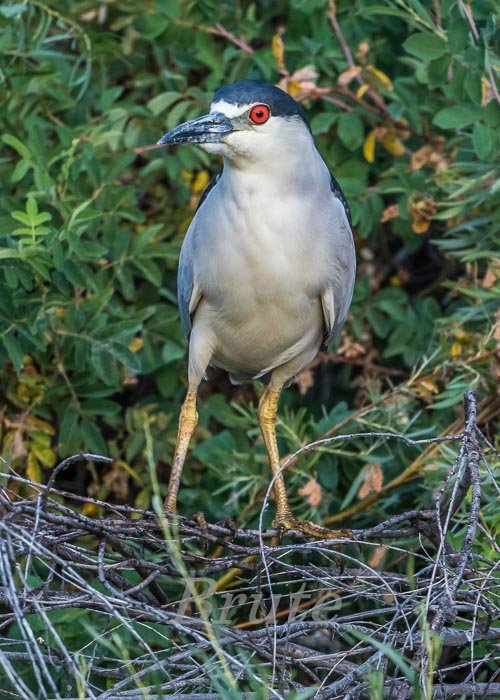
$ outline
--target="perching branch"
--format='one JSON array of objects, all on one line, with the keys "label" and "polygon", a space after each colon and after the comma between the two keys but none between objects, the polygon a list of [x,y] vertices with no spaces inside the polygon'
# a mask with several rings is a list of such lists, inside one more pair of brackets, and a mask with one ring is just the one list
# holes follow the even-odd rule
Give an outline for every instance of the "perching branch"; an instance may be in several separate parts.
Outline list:
[{"label": "perching branch", "polygon": [[[384,697],[412,698],[413,688],[402,668],[419,669],[422,685],[432,676],[432,698],[449,698],[467,694],[498,695],[499,683],[476,674],[475,648],[500,638],[500,628],[493,626],[498,607],[490,589],[495,567],[487,558],[474,552],[481,493],[480,463],[484,458],[478,436],[476,397],[466,394],[465,425],[461,432],[423,441],[392,433],[356,433],[328,438],[301,448],[309,452],[333,441],[396,439],[419,448],[446,444],[457,451],[433,508],[397,513],[372,528],[354,529],[346,540],[309,541],[293,531],[276,546],[276,531],[241,528],[227,522],[201,524],[190,518],[171,519],[156,513],[62,492],[55,487],[57,474],[75,459],[103,461],[101,456],[82,454],[60,463],[44,487],[11,472],[2,476],[0,495],[0,667],[10,688],[24,698],[57,697],[60,672],[75,698],[79,687],[87,688],[87,697],[102,700],[137,697],[137,688],[150,697],[213,697],[215,680],[223,673],[222,662],[238,683],[265,684],[273,669],[281,669],[280,680],[268,688],[271,697],[286,698],[286,687],[300,691],[317,686],[316,699],[366,696],[367,673],[384,670]],[[52,619],[59,610],[67,616],[82,615],[99,633],[95,639],[70,649]],[[400,573],[394,562],[410,556],[414,564],[413,574]],[[440,637],[439,658],[430,660],[429,633]],[[85,503],[93,504],[102,517],[90,518],[78,510]],[[267,673],[261,676],[244,659],[256,660]],[[116,638],[127,638],[127,664]],[[466,649],[468,660],[458,668],[455,661]]]}]

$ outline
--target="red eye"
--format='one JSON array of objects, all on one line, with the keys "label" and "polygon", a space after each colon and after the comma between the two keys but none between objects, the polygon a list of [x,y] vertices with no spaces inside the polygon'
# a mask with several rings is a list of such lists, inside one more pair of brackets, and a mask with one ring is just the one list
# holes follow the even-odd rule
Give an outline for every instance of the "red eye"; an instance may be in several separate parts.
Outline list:
[{"label": "red eye", "polygon": [[269,107],[263,104],[261,104],[253,107],[250,111],[249,116],[252,122],[256,124],[264,124],[268,120],[270,116],[270,112]]}]

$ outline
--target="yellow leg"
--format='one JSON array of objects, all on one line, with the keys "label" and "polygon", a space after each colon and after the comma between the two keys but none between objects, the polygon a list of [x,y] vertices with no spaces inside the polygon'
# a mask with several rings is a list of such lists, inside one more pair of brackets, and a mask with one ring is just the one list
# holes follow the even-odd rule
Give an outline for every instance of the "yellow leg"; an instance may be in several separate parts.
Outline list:
[{"label": "yellow leg", "polygon": [[278,403],[281,391],[281,386],[277,389],[268,386],[260,399],[258,411],[259,423],[267,450],[270,464],[274,478],[274,490],[276,506],[276,515],[273,525],[283,532],[287,530],[298,530],[309,536],[321,538],[330,538],[349,537],[351,533],[347,530],[338,530],[334,531],[309,521],[301,521],[294,517],[289,505],[283,476],[279,473],[280,467],[280,460],[277,443],[275,427]]},{"label": "yellow leg", "polygon": [[166,500],[165,501],[164,508],[167,513],[175,514],[177,505],[177,497],[183,468],[190,441],[198,420],[198,415],[196,409],[196,389],[189,389],[186,397],[181,409],[176,445]]}]

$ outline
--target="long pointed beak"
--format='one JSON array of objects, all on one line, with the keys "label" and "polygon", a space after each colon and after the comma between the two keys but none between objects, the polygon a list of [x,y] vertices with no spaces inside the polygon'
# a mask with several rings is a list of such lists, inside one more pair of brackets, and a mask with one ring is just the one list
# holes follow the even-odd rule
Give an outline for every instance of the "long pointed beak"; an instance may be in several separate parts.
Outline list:
[{"label": "long pointed beak", "polygon": [[234,127],[230,119],[221,113],[214,112],[209,114],[187,122],[176,127],[163,136],[157,143],[159,145],[173,145],[185,143],[197,144],[208,143],[217,143],[221,141],[223,136],[233,131]]}]

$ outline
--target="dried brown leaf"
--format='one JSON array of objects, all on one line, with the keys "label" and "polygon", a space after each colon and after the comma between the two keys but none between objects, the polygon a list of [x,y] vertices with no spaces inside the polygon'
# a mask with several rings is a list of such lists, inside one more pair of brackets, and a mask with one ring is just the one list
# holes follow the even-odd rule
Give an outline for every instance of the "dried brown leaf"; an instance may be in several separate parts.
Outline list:
[{"label": "dried brown leaf", "polygon": [[386,222],[396,218],[399,216],[400,212],[399,204],[395,203],[388,206],[384,209],[380,218],[380,223],[386,223]]},{"label": "dried brown leaf", "polygon": [[380,565],[384,558],[386,551],[385,547],[381,546],[377,546],[374,551],[368,563],[371,568],[376,568]]},{"label": "dried brown leaf", "polygon": [[373,463],[365,467],[364,480],[358,492],[357,496],[361,500],[372,493],[378,493],[382,490],[383,482],[383,472],[380,463]]},{"label": "dried brown leaf", "polygon": [[496,342],[500,343],[500,311],[497,311],[496,316],[496,322],[494,328],[494,337]]},{"label": "dried brown leaf", "polygon": [[342,345],[338,348],[337,353],[344,356],[348,359],[355,359],[362,356],[366,354],[366,348],[360,343],[356,341],[349,335],[344,335]]},{"label": "dried brown leaf", "polygon": [[436,212],[436,205],[433,199],[429,197],[424,197],[426,198],[412,200],[409,205],[409,212],[412,218],[412,230],[417,234],[425,233],[429,228],[432,217]]},{"label": "dried brown leaf", "polygon": [[314,507],[319,505],[322,499],[322,490],[320,484],[314,479],[310,479],[304,486],[298,489],[298,494],[306,498],[308,504]]},{"label": "dried brown leaf", "polygon": [[348,85],[351,81],[361,74],[362,68],[361,66],[353,66],[340,73],[337,79],[337,85],[344,87]]},{"label": "dried brown leaf", "polygon": [[302,395],[306,394],[309,389],[314,385],[314,377],[312,369],[308,367],[301,372],[296,376],[295,380],[298,386],[299,391]]},{"label": "dried brown leaf", "polygon": [[20,459],[24,459],[27,454],[27,450],[24,443],[23,436],[23,431],[20,429],[15,431],[13,435],[11,459],[13,460]]},{"label": "dried brown leaf", "polygon": [[278,84],[279,87],[287,92],[297,100],[301,101],[317,97],[328,93],[330,89],[319,87],[316,83],[318,74],[314,66],[310,65],[299,69],[292,74],[284,77]]},{"label": "dried brown leaf", "polygon": [[426,144],[413,153],[412,153],[410,161],[410,167],[411,171],[415,171],[427,166],[438,172],[448,169],[448,162],[447,160],[440,150],[442,143],[437,142],[439,144],[437,145]]},{"label": "dried brown leaf", "polygon": [[128,474],[119,461],[113,463],[112,468],[107,472],[105,474],[103,478],[103,483],[119,500],[126,500],[128,493]]},{"label": "dried brown leaf", "polygon": [[367,41],[362,41],[358,44],[358,48],[356,52],[355,56],[358,61],[358,62],[363,63],[370,49],[370,47]]},{"label": "dried brown leaf", "polygon": [[481,106],[483,107],[487,106],[490,101],[494,98],[494,92],[490,82],[485,76],[481,76]]},{"label": "dried brown leaf", "polygon": [[271,45],[273,55],[277,63],[280,70],[285,70],[284,45],[282,37],[280,33],[276,33],[272,38]]},{"label": "dried brown leaf", "polygon": [[420,148],[416,151],[412,153],[410,161],[410,167],[412,171],[418,170],[425,166],[429,161],[430,154],[432,153],[432,145],[426,144]]},{"label": "dried brown leaf", "polygon": [[488,289],[493,288],[497,280],[498,274],[496,269],[495,271],[492,267],[488,267],[485,274],[482,282],[482,286]]}]

